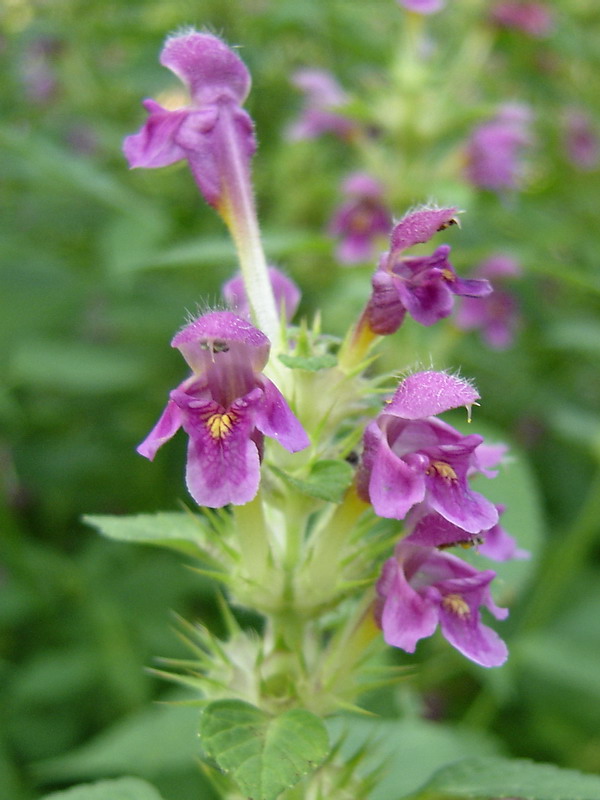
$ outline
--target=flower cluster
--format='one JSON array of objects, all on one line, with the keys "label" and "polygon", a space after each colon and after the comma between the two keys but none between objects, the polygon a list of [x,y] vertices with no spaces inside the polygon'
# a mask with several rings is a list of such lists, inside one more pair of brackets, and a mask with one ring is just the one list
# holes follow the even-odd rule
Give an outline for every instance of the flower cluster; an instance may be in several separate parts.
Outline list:
[{"label": "flower cluster", "polygon": [[480,572],[456,557],[438,550],[455,545],[480,545],[483,553],[498,560],[526,555],[516,549],[514,541],[498,524],[499,508],[470,487],[470,479],[477,473],[492,476],[490,469],[501,453],[484,445],[482,437],[475,434],[466,436],[438,418],[439,414],[462,405],[469,407],[480,398],[471,385],[459,378],[443,373],[429,371],[415,374],[405,379],[384,409],[365,431],[363,456],[358,475],[359,492],[381,517],[407,519],[409,535],[397,545],[395,556],[386,563],[378,586],[379,602],[378,618],[388,643],[413,652],[417,640],[432,634],[439,622],[447,640],[472,660],[485,666],[498,666],[506,659],[506,648],[494,632],[480,623],[479,606],[486,605],[498,619],[507,615],[492,603],[488,587],[495,574],[492,570]]},{"label": "flower cluster", "polygon": [[[388,643],[413,653],[417,641],[432,634],[438,625],[449,642],[469,658],[486,667],[500,665],[506,657],[506,645],[481,620],[481,606],[501,620],[508,612],[495,606],[490,593],[493,570],[480,571],[445,550],[455,545],[474,546],[496,561],[526,556],[498,522],[503,510],[470,486],[475,475],[492,476],[504,450],[486,445],[479,434],[464,435],[438,416],[448,410],[475,405],[480,397],[469,381],[432,369],[406,377],[378,415],[367,424],[356,474],[340,454],[340,433],[326,428],[341,420],[356,427],[373,406],[365,400],[370,376],[355,376],[364,367],[357,332],[366,332],[365,341],[396,331],[407,315],[426,327],[450,315],[456,295],[478,304],[482,321],[494,317],[489,306],[491,267],[471,279],[460,278],[450,261],[450,247],[444,243],[429,255],[406,253],[459,221],[457,208],[424,206],[411,211],[392,227],[379,182],[364,173],[353,174],[343,188],[349,199],[332,221],[331,230],[341,238],[338,254],[342,262],[351,263],[369,258],[378,235],[390,233],[389,249],[381,256],[372,279],[372,294],[357,325],[342,347],[338,364],[317,323],[309,334],[307,325],[285,329],[297,309],[301,294],[293,282],[263,259],[248,167],[255,148],[252,120],[241,107],[250,87],[250,75],[237,55],[217,37],[191,31],[167,40],[160,61],[185,82],[192,98],[189,106],[171,111],[148,99],[144,104],[150,115],[140,132],[126,139],[124,149],[131,166],[158,167],[186,158],[204,198],[223,215],[233,234],[243,273],[227,281],[222,293],[230,310],[208,311],[189,322],[172,340],[192,371],[171,393],[162,416],[137,451],[148,459],[182,427],[189,438],[186,477],[189,493],[199,505],[214,508],[249,505],[266,507],[239,536],[257,536],[247,553],[260,579],[251,584],[270,608],[282,603],[289,614],[297,601],[306,617],[314,611],[309,599],[293,595],[298,585],[313,586],[321,598],[313,607],[332,607],[339,577],[334,573],[332,594],[321,590],[323,568],[343,573],[348,564],[347,540],[338,545],[369,504],[372,525],[381,517],[405,521],[405,530],[377,583],[376,619]],[[328,74],[306,70],[295,77],[309,101],[292,135],[306,138],[327,131],[344,138],[353,134],[354,124],[340,113],[347,97]],[[471,169],[476,179],[494,189],[513,182],[513,150],[524,142],[523,121],[505,117],[478,133],[472,145]],[[261,467],[276,451],[264,439],[270,437],[292,454],[312,446],[297,462],[296,472],[286,472],[273,460],[268,479],[261,482]],[[318,517],[318,502],[333,502],[331,487],[316,485],[314,475],[333,474],[346,493],[337,512]],[[402,4],[414,12],[431,13],[442,7],[442,2],[406,2]],[[318,394],[326,387],[325,414],[314,414]],[[287,572],[285,579],[264,576],[278,564]],[[503,319],[495,319],[494,342],[499,342]],[[292,400],[291,406],[265,369]],[[343,360],[355,346],[359,356]],[[282,357],[268,361],[272,349]],[[322,556],[336,549],[331,561]]]}]

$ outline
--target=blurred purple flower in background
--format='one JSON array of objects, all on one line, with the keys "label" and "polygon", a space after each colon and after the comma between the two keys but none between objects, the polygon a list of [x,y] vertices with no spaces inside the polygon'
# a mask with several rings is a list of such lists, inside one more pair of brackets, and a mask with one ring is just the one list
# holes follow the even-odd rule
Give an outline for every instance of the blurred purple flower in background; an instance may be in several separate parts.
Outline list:
[{"label": "blurred purple flower in background", "polygon": [[474,277],[487,279],[493,287],[493,292],[485,297],[474,298],[466,297],[462,300],[455,317],[456,326],[464,330],[480,329],[483,339],[489,347],[499,350],[510,348],[521,319],[517,297],[505,286],[510,279],[520,277],[521,269],[516,260],[507,255],[497,254],[484,261],[473,273]]},{"label": "blurred purple flower in background", "polygon": [[63,42],[54,36],[42,35],[33,39],[23,50],[20,63],[20,73],[26,96],[35,105],[46,105],[56,99],[59,91],[59,81],[56,67],[58,58],[64,47]]},{"label": "blurred purple flower in background", "polygon": [[585,112],[570,108],[564,115],[563,124],[566,151],[569,159],[575,166],[584,171],[592,170],[597,167],[600,159],[600,142],[598,133],[589,117]]},{"label": "blurred purple flower in background", "polygon": [[519,30],[533,37],[541,38],[550,34],[554,27],[554,15],[547,3],[531,2],[520,2],[497,2],[492,9],[490,15],[493,22],[502,27]]},{"label": "blurred purple flower in background", "polygon": [[467,179],[476,187],[498,192],[518,188],[523,174],[523,153],[526,147],[534,142],[531,130],[532,113],[527,106],[520,104],[508,104],[500,108],[494,118],[477,126],[473,131],[467,143],[466,152],[467,164],[465,172]]},{"label": "blurred purple flower in background", "polygon": [[389,233],[392,224],[391,215],[382,201],[383,187],[376,179],[365,173],[356,173],[349,176],[342,185],[342,190],[348,199],[344,204],[337,209],[329,224],[329,232],[341,239],[336,250],[336,255],[341,264],[350,265],[366,261],[373,257],[378,237]]},{"label": "blurred purple flower in background", "polygon": [[376,617],[383,632],[385,641],[410,653],[414,652],[418,641],[433,634],[438,625],[447,641],[469,659],[485,667],[500,666],[507,658],[507,647],[496,633],[481,622],[480,606],[484,606],[498,619],[505,619],[509,612],[495,605],[488,587],[496,574],[490,570],[480,571],[451,554],[402,541],[396,547],[394,556],[385,562],[377,587],[378,599]]},{"label": "blurred purple flower in background", "polygon": [[[289,321],[293,318],[301,298],[301,292],[297,285],[281,271],[274,267],[269,267],[268,272],[278,311],[283,307],[285,318]],[[250,309],[246,293],[244,281],[242,275],[238,274],[225,283],[222,287],[222,293],[225,300],[235,313],[241,316],[250,318]]]},{"label": "blurred purple flower in background", "polygon": [[339,111],[348,103],[349,97],[337,82],[333,75],[325,70],[304,68],[296,71],[292,77],[292,84],[304,93],[305,97],[304,105],[297,120],[288,127],[287,134],[290,139],[297,140],[315,138],[325,133],[330,133],[342,139],[349,139],[358,131],[358,126],[353,120],[342,115]]},{"label": "blurred purple flower in background", "polygon": [[252,500],[258,490],[260,478],[260,463],[264,435],[272,437],[292,453],[309,446],[309,441],[302,427],[276,386],[261,373],[268,360],[270,347],[269,339],[249,322],[228,311],[215,311],[202,315],[184,327],[172,340],[172,346],[178,348],[192,369],[192,376],[171,392],[169,401],[159,421],[138,448],[139,453],[150,460],[154,458],[156,451],[182,427],[189,436],[186,476],[188,490],[198,504],[214,508],[230,504],[242,505]]},{"label": "blurred purple flower in background", "polygon": [[399,5],[410,11],[422,14],[431,14],[440,11],[445,5],[445,0],[398,0]]}]

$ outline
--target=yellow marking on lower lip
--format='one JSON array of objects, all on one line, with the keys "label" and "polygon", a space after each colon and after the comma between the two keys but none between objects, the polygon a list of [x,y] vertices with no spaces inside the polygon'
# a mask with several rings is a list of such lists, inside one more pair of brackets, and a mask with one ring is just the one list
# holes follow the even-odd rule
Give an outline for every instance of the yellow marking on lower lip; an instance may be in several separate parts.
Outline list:
[{"label": "yellow marking on lower lip", "polygon": [[443,597],[442,602],[445,609],[461,618],[468,616],[470,612],[469,606],[468,605],[464,598],[457,594],[450,594]]},{"label": "yellow marking on lower lip", "polygon": [[453,481],[457,480],[457,475],[455,471],[448,463],[440,461],[432,461],[426,473],[431,476],[436,471],[444,480]]},{"label": "yellow marking on lower lip", "polygon": [[210,433],[214,439],[222,439],[229,435],[233,429],[234,417],[232,413],[225,413],[221,414],[215,413],[209,417],[206,423]]}]

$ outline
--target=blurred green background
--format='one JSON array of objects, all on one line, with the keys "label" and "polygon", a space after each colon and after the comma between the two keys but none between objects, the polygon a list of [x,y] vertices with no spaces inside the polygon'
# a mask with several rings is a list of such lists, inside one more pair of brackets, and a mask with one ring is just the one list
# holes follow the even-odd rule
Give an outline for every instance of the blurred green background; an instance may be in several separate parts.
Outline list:
[{"label": "blurred green background", "polygon": [[[158,655],[175,657],[185,652],[172,630],[173,612],[218,623],[213,589],[169,553],[105,542],[80,522],[81,514],[171,510],[187,500],[183,481],[184,437],[165,448],[152,466],[134,452],[185,371],[168,342],[187,314],[219,302],[219,287],[235,270],[235,257],[219,218],[203,203],[184,165],[130,173],[120,150],[122,138],[138,129],[144,117],[140,100],[175,87],[175,79],[156,60],[166,33],[186,25],[209,28],[237,45],[254,78],[247,107],[256,122],[260,150],[253,166],[267,253],[303,287],[303,314],[322,308],[324,329],[340,335],[368,296],[371,266],[348,270],[336,265],[326,225],[340,199],[340,179],[364,165],[352,144],[332,139],[289,143],[284,134],[302,104],[289,79],[300,65],[328,69],[355,98],[357,115],[368,115],[370,98],[385,96],[385,75],[401,41],[405,15],[394,0],[197,0],[52,0],[5,0],[1,14],[0,217],[0,473],[2,528],[0,547],[0,797],[27,800],[73,782],[121,773],[148,776],[170,800],[212,796],[196,766],[195,709],[152,705],[153,700],[173,697],[173,689],[144,671]],[[449,0],[447,9],[427,24],[441,64],[452,57],[476,17],[492,39],[485,72],[462,77],[475,93],[473,106],[517,99],[532,105],[536,138],[524,192],[503,198],[471,189],[458,171],[451,182],[405,186],[390,153],[389,177],[396,218],[411,204],[435,198],[467,208],[462,230],[449,235],[458,272],[467,272],[492,252],[508,252],[521,262],[525,276],[515,285],[524,321],[514,348],[504,352],[487,351],[476,334],[461,336],[448,320],[433,331],[402,330],[387,351],[385,366],[396,370],[435,355],[437,367],[459,368],[474,379],[484,399],[474,421],[517,446],[516,473],[503,475],[501,501],[514,505],[508,529],[535,552],[515,583],[507,632],[513,655],[507,668],[488,674],[448,653],[413,675],[396,700],[416,726],[406,731],[424,765],[433,746],[452,759],[482,744],[468,729],[486,730],[493,749],[600,773],[600,573],[598,558],[600,507],[600,272],[598,268],[599,167],[581,171],[567,159],[561,122],[568,107],[582,108],[600,131],[600,11],[592,0],[561,0],[552,4],[557,23],[547,39],[485,29],[488,3]],[[459,125],[434,146],[453,147],[473,121],[460,74],[456,85]],[[440,92],[455,91],[434,75],[425,103],[435,112]],[[423,710],[437,721],[421,736]],[[414,155],[426,165],[430,154],[425,146]]]}]

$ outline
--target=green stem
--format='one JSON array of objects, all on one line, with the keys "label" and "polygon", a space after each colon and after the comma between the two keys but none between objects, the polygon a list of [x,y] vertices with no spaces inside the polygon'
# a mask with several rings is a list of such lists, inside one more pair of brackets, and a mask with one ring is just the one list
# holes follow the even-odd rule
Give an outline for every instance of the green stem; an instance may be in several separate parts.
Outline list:
[{"label": "green stem", "polygon": [[369,505],[358,497],[355,486],[351,486],[347,492],[341,504],[337,508],[329,521],[320,532],[314,547],[308,569],[308,583],[310,590],[320,594],[331,588],[331,575],[339,572],[337,565],[344,554],[344,546],[347,542],[350,534],[361,515]]},{"label": "green stem", "polygon": [[273,348],[278,349],[280,325],[273,292],[268,273],[266,258],[263,250],[250,176],[246,158],[240,151],[239,143],[235,133],[235,124],[232,119],[227,127],[229,135],[223,139],[224,160],[227,165],[222,202],[219,206],[219,210],[229,228],[235,243],[249,303],[255,323],[270,338]]},{"label": "green stem", "polygon": [[264,516],[264,511],[260,491],[257,496],[250,502],[244,505],[233,507],[233,513],[236,521],[237,533],[244,569],[249,579],[257,585],[262,586],[268,571],[270,562],[270,548],[267,523]]}]

